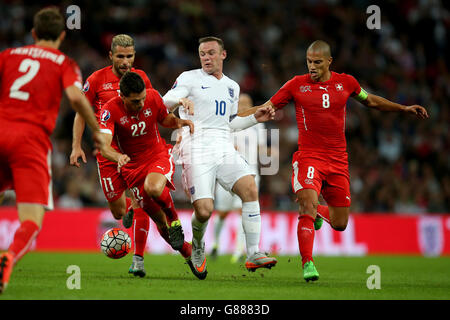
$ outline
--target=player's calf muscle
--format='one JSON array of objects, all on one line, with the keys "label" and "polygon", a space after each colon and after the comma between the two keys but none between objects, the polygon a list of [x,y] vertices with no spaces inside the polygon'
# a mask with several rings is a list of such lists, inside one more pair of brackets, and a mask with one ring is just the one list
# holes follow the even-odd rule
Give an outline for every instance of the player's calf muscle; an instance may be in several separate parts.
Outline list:
[{"label": "player's calf muscle", "polygon": [[125,199],[120,198],[116,200],[108,203],[110,208],[110,210],[114,218],[118,220],[122,218],[126,213],[126,204]]},{"label": "player's calf muscle", "polygon": [[255,182],[253,176],[245,176],[237,181],[233,187],[233,192],[234,192],[241,198],[243,202],[257,201],[258,199],[258,190]]}]

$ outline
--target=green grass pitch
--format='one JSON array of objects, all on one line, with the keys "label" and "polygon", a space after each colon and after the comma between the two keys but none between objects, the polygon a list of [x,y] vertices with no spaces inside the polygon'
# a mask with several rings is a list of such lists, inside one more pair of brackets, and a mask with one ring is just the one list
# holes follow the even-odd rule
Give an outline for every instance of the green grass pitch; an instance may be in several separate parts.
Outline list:
[{"label": "green grass pitch", "polygon": [[[54,253],[30,252],[15,267],[7,290],[0,296],[0,300],[57,299],[69,300],[140,299],[161,300],[311,300],[332,299],[355,300],[407,300],[412,299],[429,300],[450,299],[450,257],[430,258],[407,256],[330,257],[317,257],[315,261],[320,277],[319,281],[307,283],[302,279],[299,257],[279,256],[277,265],[270,270],[264,269],[251,273],[247,271],[242,264],[230,264],[230,256],[220,256],[214,261],[208,259],[208,277],[202,281],[195,278],[180,255],[145,255],[145,263],[147,274],[145,278],[135,277],[127,273],[131,260],[131,254],[119,260],[113,260],[106,257],[101,253]],[[373,274],[366,271],[371,264],[380,267],[380,289],[367,289],[367,279]],[[66,272],[70,265],[79,266],[81,289],[68,289],[67,281],[72,274]]]}]

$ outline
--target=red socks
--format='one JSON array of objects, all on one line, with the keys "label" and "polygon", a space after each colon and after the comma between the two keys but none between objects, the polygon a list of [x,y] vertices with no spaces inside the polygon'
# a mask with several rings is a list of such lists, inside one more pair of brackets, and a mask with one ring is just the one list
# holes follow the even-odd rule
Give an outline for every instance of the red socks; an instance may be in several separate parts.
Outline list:
[{"label": "red socks", "polygon": [[183,245],[181,250],[179,251],[184,258],[186,258],[190,257],[192,252],[192,248],[191,244],[185,241]]},{"label": "red socks", "polygon": [[135,246],[134,250],[135,255],[139,255],[139,256],[143,257],[148,236],[149,229],[150,225],[149,221],[149,217],[145,211],[141,208],[136,208],[138,209],[134,209],[134,215],[133,219],[134,221],[133,226],[134,242]]},{"label": "red socks", "polygon": [[302,266],[309,261],[313,261],[312,255],[315,231],[314,228],[314,219],[309,215],[304,214],[299,216],[299,219],[297,233],[300,254],[302,258]]},{"label": "red socks", "polygon": [[159,204],[166,215],[168,224],[170,226],[172,222],[178,220],[178,216],[168,187],[165,187],[162,193],[158,198],[154,198],[155,202]]},{"label": "red socks", "polygon": [[327,206],[322,205],[318,205],[317,212],[326,222],[330,224],[330,218],[329,207]]},{"label": "red socks", "polygon": [[37,236],[39,232],[39,228],[37,224],[30,220],[24,220],[21,224],[15,233],[13,241],[10,246],[8,250],[14,257],[14,264],[18,262],[29,249],[33,241]]}]

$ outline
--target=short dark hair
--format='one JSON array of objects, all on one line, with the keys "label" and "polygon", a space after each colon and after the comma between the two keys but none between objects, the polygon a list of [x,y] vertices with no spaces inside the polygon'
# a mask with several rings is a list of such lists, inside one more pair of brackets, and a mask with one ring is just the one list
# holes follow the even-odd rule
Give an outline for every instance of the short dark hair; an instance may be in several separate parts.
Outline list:
[{"label": "short dark hair", "polygon": [[57,40],[60,35],[65,29],[65,21],[61,13],[57,7],[53,6],[42,9],[34,15],[33,22],[33,27],[35,32],[38,39],[43,40],[49,40],[53,41]]},{"label": "short dark hair", "polygon": [[146,87],[144,82],[141,76],[138,74],[134,72],[128,71],[121,78],[120,83],[119,81],[120,92],[126,97],[127,97],[132,93],[141,93]]},{"label": "short dark hair", "polygon": [[209,42],[214,41],[218,43],[221,48],[221,50],[224,50],[224,43],[222,39],[214,36],[207,36],[199,39],[199,44],[206,42]]}]

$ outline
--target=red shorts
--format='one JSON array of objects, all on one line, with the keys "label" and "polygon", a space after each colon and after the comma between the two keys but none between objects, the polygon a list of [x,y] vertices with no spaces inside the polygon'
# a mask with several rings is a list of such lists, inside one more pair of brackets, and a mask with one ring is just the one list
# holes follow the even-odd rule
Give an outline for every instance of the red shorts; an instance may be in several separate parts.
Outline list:
[{"label": "red shorts", "polygon": [[112,202],[120,198],[123,193],[127,190],[127,185],[124,179],[118,171],[117,168],[117,163],[110,161],[106,160],[98,161],[98,171],[100,183],[104,194],[108,202]]},{"label": "red shorts", "polygon": [[53,200],[51,176],[51,143],[47,133],[37,126],[22,124],[18,127],[2,121],[0,124],[3,133],[0,136],[0,192],[10,189],[15,190],[16,196],[16,203],[41,204],[48,210],[53,210]]},{"label": "red shorts", "polygon": [[130,162],[122,168],[122,174],[127,184],[142,208],[149,212],[157,209],[159,210],[159,206],[150,198],[146,194],[144,188],[145,179],[149,173],[159,173],[165,176],[167,180],[166,186],[175,191],[173,180],[173,176],[175,171],[175,165],[171,151],[171,147],[169,147],[164,151],[153,155],[145,161],[136,163]]},{"label": "red shorts", "polygon": [[336,153],[326,153],[298,151],[294,153],[292,163],[293,170],[292,179],[292,187],[295,194],[300,190],[305,189],[314,189],[317,193],[322,195],[327,204],[336,207],[350,207],[351,202],[350,189],[350,182],[348,168],[348,156],[346,152]]}]

